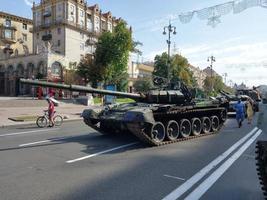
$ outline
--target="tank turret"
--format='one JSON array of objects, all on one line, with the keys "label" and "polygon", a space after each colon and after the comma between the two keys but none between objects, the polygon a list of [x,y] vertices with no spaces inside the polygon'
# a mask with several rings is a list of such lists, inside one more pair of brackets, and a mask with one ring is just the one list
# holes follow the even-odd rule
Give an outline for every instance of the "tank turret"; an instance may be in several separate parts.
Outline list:
[{"label": "tank turret", "polygon": [[139,93],[141,94],[112,91],[100,89],[96,89],[84,86],[60,84],[56,83],[42,81],[26,79],[20,79],[20,82],[24,84],[29,84],[38,86],[55,88],[60,89],[72,91],[99,94],[105,95],[109,95],[121,97],[130,98],[138,102],[150,103],[175,104],[188,104],[192,103],[192,96],[190,92],[186,86],[182,83],[177,84],[173,83],[171,83],[167,86],[155,89],[150,90],[146,93]]}]

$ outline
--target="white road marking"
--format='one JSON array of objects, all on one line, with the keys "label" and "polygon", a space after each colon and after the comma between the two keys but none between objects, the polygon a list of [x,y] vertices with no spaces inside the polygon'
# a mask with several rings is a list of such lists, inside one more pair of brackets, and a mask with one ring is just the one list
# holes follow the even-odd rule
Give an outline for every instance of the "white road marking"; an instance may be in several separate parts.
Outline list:
[{"label": "white road marking", "polygon": [[162,175],[165,177],[176,179],[184,181],[186,180],[183,178],[173,176],[167,175]]},{"label": "white road marking", "polygon": [[262,130],[258,130],[256,134],[251,138],[242,146],[241,146],[237,152],[236,152],[228,159],[216,170],[204,181],[191,193],[184,199],[187,200],[194,200],[198,199],[215,183],[225,172],[242,154],[256,139],[262,132]]},{"label": "white road marking", "polygon": [[72,163],[83,160],[89,158],[93,157],[106,153],[120,149],[135,145],[136,144],[140,143],[138,142],[133,142],[135,143],[131,143],[124,145],[120,146],[110,149],[103,151],[93,154],[86,156],[71,160],[65,162],[68,163]]},{"label": "white road marking", "polygon": [[21,144],[18,146],[21,147],[29,146],[33,145],[45,143],[52,142],[61,141],[59,140],[69,139],[77,137],[78,136],[71,136],[69,137],[61,137],[50,139],[39,141],[29,143]]},{"label": "white road marking", "polygon": [[44,129],[40,130],[28,131],[22,132],[12,133],[4,134],[0,135],[0,137],[8,136],[19,135],[30,133],[39,132],[52,131],[60,129],[58,128],[55,128],[51,129]]},{"label": "white road marking", "polygon": [[29,143],[19,145],[19,147],[23,147],[28,146],[39,144],[50,142],[53,140],[42,140],[44,141],[40,141]]},{"label": "white road marking", "polygon": [[257,131],[259,129],[256,127],[245,136],[237,142],[226,151],[215,159],[205,167],[198,172],[184,183],[169,194],[165,197],[164,196],[163,200],[172,200],[177,199],[188,190],[201,179],[206,175],[213,169],[228,156],[243,143]]}]

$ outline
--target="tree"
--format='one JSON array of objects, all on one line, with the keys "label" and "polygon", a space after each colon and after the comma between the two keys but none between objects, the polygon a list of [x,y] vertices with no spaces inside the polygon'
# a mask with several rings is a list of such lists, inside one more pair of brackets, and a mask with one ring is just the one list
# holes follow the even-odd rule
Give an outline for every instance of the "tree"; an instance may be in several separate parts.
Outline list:
[{"label": "tree", "polygon": [[[184,57],[180,55],[177,54],[170,57],[170,72],[171,77],[175,78],[176,77],[183,81],[186,85],[191,86],[195,86],[196,84],[196,82],[194,78],[193,77],[193,73],[189,70],[188,66],[189,66],[188,60]],[[163,77],[167,77],[167,70],[168,56],[166,52],[165,52],[161,55],[157,55],[155,58],[154,72],[152,73],[156,76]]]},{"label": "tree", "polygon": [[146,92],[153,87],[153,83],[151,79],[151,78],[146,77],[144,78],[139,79],[134,83],[133,87],[135,88],[136,92]]},{"label": "tree", "polygon": [[212,78],[209,76],[208,75],[204,81],[204,89],[207,95],[216,96],[219,92],[219,91],[224,89],[226,87],[223,82],[222,78],[219,76],[213,76]]},{"label": "tree", "polygon": [[97,82],[102,80],[101,74],[103,69],[96,66],[93,58],[91,55],[87,54],[81,60],[77,67],[77,74],[84,80],[85,84],[91,82],[92,86],[95,87],[97,86]]},{"label": "tree", "polygon": [[86,56],[84,59],[82,59],[79,65],[79,74],[82,74],[84,78],[88,79],[91,83],[103,82],[104,85],[113,84],[117,85],[118,90],[125,90],[127,86],[126,82],[128,78],[127,68],[129,56],[129,51],[137,51],[136,46],[140,43],[134,43],[132,40],[132,36],[130,30],[126,26],[126,22],[119,22],[112,32],[105,32],[98,38],[98,42],[96,44],[96,49],[94,57],[94,61],[93,59]]}]

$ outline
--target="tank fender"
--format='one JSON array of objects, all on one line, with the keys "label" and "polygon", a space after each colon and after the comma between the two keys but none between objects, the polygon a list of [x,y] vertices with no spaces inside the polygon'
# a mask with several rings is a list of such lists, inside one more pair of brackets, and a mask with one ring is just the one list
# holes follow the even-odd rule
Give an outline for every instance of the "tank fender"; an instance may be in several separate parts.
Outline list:
[{"label": "tank fender", "polygon": [[140,110],[131,110],[126,112],[124,116],[124,121],[127,122],[135,123],[136,122],[142,122],[151,123],[151,124],[155,122],[152,110],[148,109],[144,109]]},{"label": "tank fender", "polygon": [[97,119],[99,114],[99,113],[96,112],[92,109],[87,109],[83,110],[83,111],[81,115],[81,117],[85,118],[86,119]]}]

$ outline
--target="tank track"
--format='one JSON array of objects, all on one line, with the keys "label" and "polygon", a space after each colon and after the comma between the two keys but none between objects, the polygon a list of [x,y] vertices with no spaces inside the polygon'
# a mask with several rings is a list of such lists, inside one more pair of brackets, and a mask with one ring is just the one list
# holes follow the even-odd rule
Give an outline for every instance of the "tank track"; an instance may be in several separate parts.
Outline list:
[{"label": "tank track", "polygon": [[261,186],[262,186],[261,188],[263,192],[265,199],[267,199],[267,141],[258,141],[256,144],[256,158],[255,156],[256,161],[257,171],[258,177],[260,181]]},{"label": "tank track", "polygon": [[[176,140],[170,141],[164,141],[160,143],[157,143],[150,138],[145,132],[145,128],[141,129],[140,130],[140,126],[136,124],[130,124],[129,123],[128,128],[130,128],[132,134],[134,135],[142,142],[152,146],[161,146],[165,145],[179,142],[183,141],[197,138],[215,134],[219,132],[219,131],[223,125],[223,123],[221,123],[217,131],[215,131],[207,133],[203,133],[199,135],[195,136],[191,136],[184,138],[177,138]],[[195,112],[199,112],[199,111],[203,112],[212,111],[221,111],[221,112],[225,110],[226,109],[222,107],[219,107],[215,108],[207,108],[195,109],[171,110],[168,112],[161,115],[165,115],[165,116],[169,114],[173,115],[174,114],[180,114],[178,115],[185,114],[192,114]],[[84,119],[84,123],[90,127],[91,127],[97,131],[99,131],[101,134],[106,135],[112,134],[113,133],[108,133],[104,131],[100,128],[96,126],[91,124],[90,120],[88,120]],[[157,114],[155,115],[159,115],[161,114]]]},{"label": "tank track", "polygon": [[[145,132],[145,128],[144,128],[141,130],[140,130],[138,125],[129,125],[132,127],[130,128],[132,133],[143,142],[152,146],[161,146],[165,145],[179,142],[192,139],[206,136],[215,134],[219,132],[223,125],[223,123],[221,123],[217,131],[211,132],[204,134],[203,133],[199,135],[195,136],[191,136],[184,138],[177,138],[176,140],[170,141],[165,141],[158,143],[157,143],[150,138]],[[181,113],[180,111],[172,111],[167,113],[168,114],[182,114],[193,113],[198,111],[200,110],[187,110]],[[219,110],[223,111],[226,109],[222,108],[209,108],[205,109],[201,109],[201,111],[206,111]],[[165,114],[166,116],[166,112]]]}]

